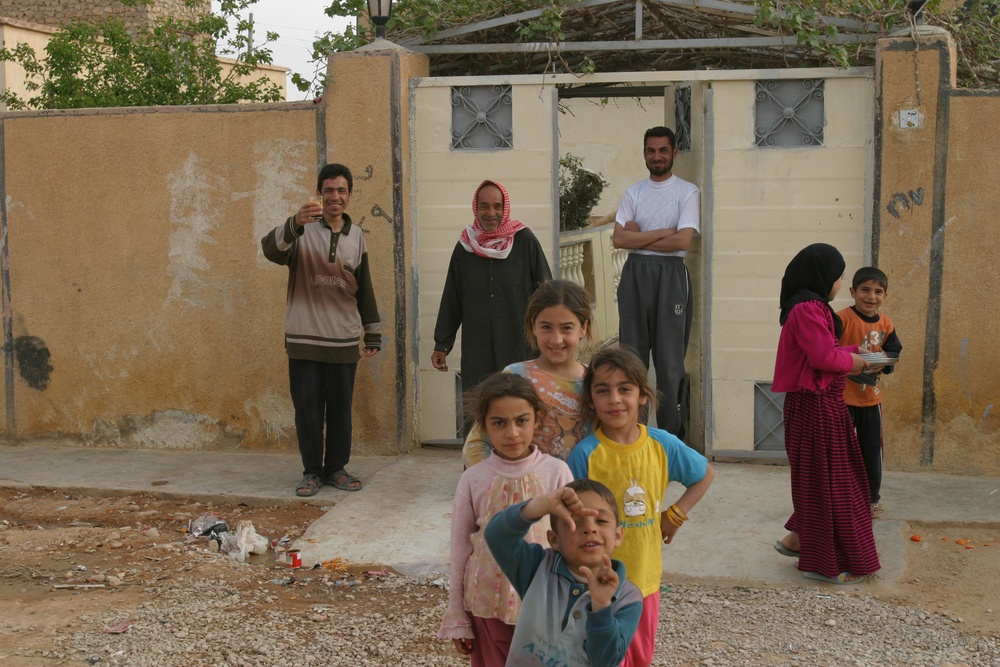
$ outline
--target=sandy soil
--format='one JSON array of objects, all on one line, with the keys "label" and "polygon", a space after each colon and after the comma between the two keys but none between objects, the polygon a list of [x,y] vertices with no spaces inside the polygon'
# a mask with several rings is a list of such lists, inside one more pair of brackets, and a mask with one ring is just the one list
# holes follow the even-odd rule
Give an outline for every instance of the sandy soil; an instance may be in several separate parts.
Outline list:
[{"label": "sandy soil", "polygon": [[[136,495],[129,497],[71,496],[57,491],[0,489],[0,659],[4,665],[87,664],[87,660],[45,655],[59,636],[74,634],[87,619],[97,619],[109,609],[134,609],[155,600],[162,590],[184,585],[196,596],[223,590],[234,595],[267,587],[269,604],[260,614],[286,610],[291,618],[321,604],[356,604],[356,599],[365,598],[365,611],[391,615],[407,605],[439,603],[448,595],[442,588],[427,588],[430,599],[415,601],[381,593],[365,597],[365,587],[392,575],[369,565],[330,562],[318,571],[296,572],[297,582],[288,582],[291,572],[280,555],[252,556],[244,565],[210,549],[208,538],[188,540],[187,524],[210,510],[234,527],[242,520],[250,520],[258,533],[271,539],[296,538],[323,512],[320,507],[298,504],[269,507],[217,505]],[[913,525],[909,528],[922,539],[911,543],[904,580],[880,599],[963,620],[965,631],[987,635],[1000,634],[1000,525]],[[410,639],[406,650],[425,657],[438,656],[444,665],[454,659],[450,644],[428,637]],[[733,581],[688,580],[703,587],[732,588]]]}]

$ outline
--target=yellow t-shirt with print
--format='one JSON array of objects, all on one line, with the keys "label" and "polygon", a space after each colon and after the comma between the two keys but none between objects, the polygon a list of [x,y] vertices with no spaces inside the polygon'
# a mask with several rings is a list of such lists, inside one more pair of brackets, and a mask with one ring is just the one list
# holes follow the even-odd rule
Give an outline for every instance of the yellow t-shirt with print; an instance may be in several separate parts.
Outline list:
[{"label": "yellow t-shirt with print", "polygon": [[708,460],[668,432],[640,425],[640,437],[633,443],[625,445],[609,440],[600,429],[577,444],[567,460],[575,479],[588,478],[601,482],[610,489],[618,501],[619,521],[624,533],[622,544],[614,552],[612,556],[625,564],[627,578],[637,586],[645,597],[658,591],[662,574],[662,537],[660,528],[661,514],[671,503],[663,503],[669,482],[676,481],[687,487],[704,478]]}]

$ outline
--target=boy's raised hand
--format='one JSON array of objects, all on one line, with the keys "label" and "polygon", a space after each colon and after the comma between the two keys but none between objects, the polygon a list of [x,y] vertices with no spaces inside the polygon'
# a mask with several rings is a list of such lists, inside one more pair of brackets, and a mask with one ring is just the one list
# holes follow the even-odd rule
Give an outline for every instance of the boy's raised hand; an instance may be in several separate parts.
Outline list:
[{"label": "boy's raised hand", "polygon": [[562,487],[543,496],[539,496],[532,499],[521,509],[521,515],[525,520],[532,521],[539,519],[547,514],[551,514],[553,522],[558,519],[565,521],[571,532],[576,531],[576,525],[573,516],[596,516],[599,512],[594,509],[587,509],[573,489],[566,487]]},{"label": "boy's raised hand", "polygon": [[591,609],[596,612],[608,607],[611,603],[613,595],[617,591],[620,580],[612,566],[610,557],[604,553],[602,566],[592,571],[588,566],[580,566],[578,571],[586,577],[591,597]]}]

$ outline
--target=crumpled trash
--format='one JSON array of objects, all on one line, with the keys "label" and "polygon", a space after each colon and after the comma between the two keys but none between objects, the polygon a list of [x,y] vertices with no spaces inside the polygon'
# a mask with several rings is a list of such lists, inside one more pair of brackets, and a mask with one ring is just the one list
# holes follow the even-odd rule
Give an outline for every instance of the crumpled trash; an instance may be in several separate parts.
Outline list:
[{"label": "crumpled trash", "polygon": [[218,539],[218,535],[226,532],[230,529],[227,525],[219,516],[212,512],[207,512],[191,523],[189,529],[189,534],[193,536],[207,536]]},{"label": "crumpled trash", "polygon": [[265,554],[270,546],[267,538],[257,533],[251,521],[244,520],[239,523],[235,532],[226,532],[221,535],[221,550],[238,562],[243,563],[249,554]]}]

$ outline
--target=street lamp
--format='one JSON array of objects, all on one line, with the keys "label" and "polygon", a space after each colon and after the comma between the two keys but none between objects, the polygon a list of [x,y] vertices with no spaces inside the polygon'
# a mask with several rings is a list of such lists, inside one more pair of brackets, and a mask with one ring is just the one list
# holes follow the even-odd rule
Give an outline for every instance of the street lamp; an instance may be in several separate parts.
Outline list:
[{"label": "street lamp", "polygon": [[369,19],[376,25],[376,38],[385,38],[385,27],[391,15],[392,0],[367,0]]}]

